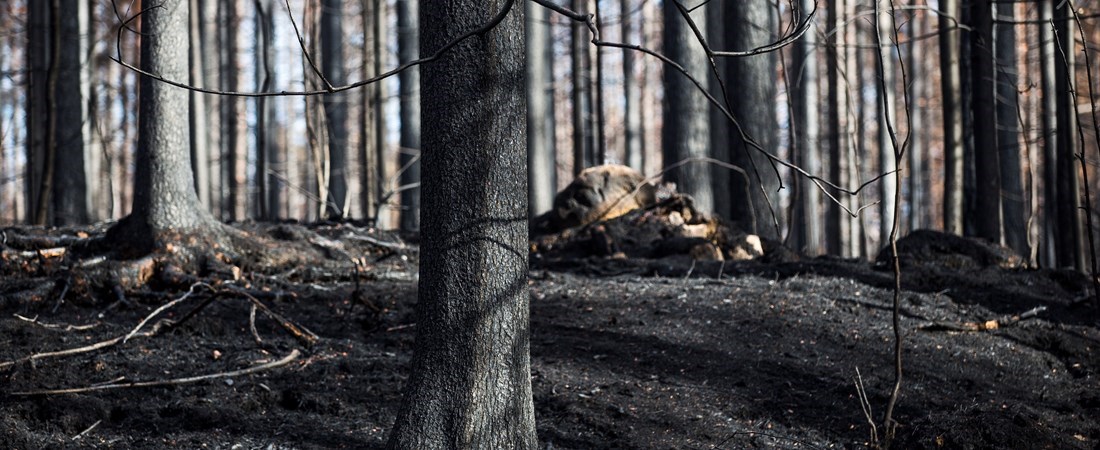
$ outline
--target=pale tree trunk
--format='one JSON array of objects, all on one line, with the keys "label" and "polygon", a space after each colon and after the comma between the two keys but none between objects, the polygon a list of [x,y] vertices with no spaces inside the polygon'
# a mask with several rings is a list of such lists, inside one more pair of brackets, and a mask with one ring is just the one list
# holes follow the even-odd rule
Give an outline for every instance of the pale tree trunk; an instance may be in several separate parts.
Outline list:
[{"label": "pale tree trunk", "polygon": [[50,2],[45,0],[27,2],[27,46],[25,54],[27,68],[26,95],[25,93],[26,160],[24,178],[25,207],[27,222],[34,224],[38,224],[37,215],[43,191],[43,183],[46,171],[47,147],[49,139],[48,123],[51,110],[49,106],[48,83],[51,47],[50,32]]},{"label": "pale tree trunk", "polygon": [[[925,108],[922,107],[927,75],[924,58],[924,41],[910,41],[907,56],[906,68],[910,103],[914,107],[910,108],[909,146],[907,150],[908,169],[906,173],[908,188],[908,229],[912,231],[926,227],[924,220],[925,212],[925,188],[922,175],[925,160],[928,156],[925,139]],[[920,36],[924,34],[925,17],[922,12],[909,16],[909,36]]]},{"label": "pale tree trunk", "polygon": [[[579,174],[583,169],[599,164],[596,158],[596,148],[593,110],[591,64],[590,41],[591,37],[587,26],[574,20],[571,25],[572,29],[572,52],[573,120],[573,136],[574,174]],[[573,0],[574,11],[583,14],[588,14],[588,0]]]},{"label": "pale tree trunk", "polygon": [[56,156],[53,169],[54,177],[50,223],[54,225],[71,225],[89,223],[91,216],[90,192],[87,183],[89,176],[96,177],[96,173],[87,173],[89,158],[97,156],[85,153],[88,136],[83,135],[88,116],[87,105],[84,101],[82,74],[82,57],[86,52],[82,51],[82,34],[91,31],[80,27],[87,24],[87,4],[80,0],[51,0],[54,7],[54,23],[61,27],[52,34],[57,41],[57,81],[55,89],[55,103],[56,125],[55,130]]},{"label": "pale tree trunk", "polygon": [[1060,266],[1084,270],[1086,241],[1081,209],[1082,206],[1078,166],[1075,156],[1078,150],[1078,132],[1076,100],[1074,94],[1076,86],[1075,77],[1076,42],[1077,30],[1069,2],[1059,4],[1054,13],[1057,44],[1055,68],[1055,90],[1057,97],[1057,178],[1058,182],[1057,195],[1059,229],[1058,258]]},{"label": "pale tree trunk", "polygon": [[[180,112],[188,109],[188,91],[145,77],[139,77],[140,117],[134,184],[132,213],[108,231],[108,238],[144,250],[150,250],[181,233],[211,233],[217,230],[213,217],[202,208],[195,193],[191,168],[188,123],[178,119]],[[188,78],[188,2],[184,0],[166,0],[157,8],[150,8],[142,15],[141,66],[143,70],[161,75],[167,79],[182,80]]]},{"label": "pale tree trunk", "polygon": [[940,59],[945,172],[944,179],[943,198],[944,232],[961,235],[965,232],[963,219],[964,205],[963,185],[964,171],[963,111],[961,106],[962,90],[961,58],[959,32],[955,21],[960,17],[959,0],[942,0],[941,7],[945,14],[939,17],[938,21],[941,32],[940,43]]},{"label": "pale tree trunk", "polygon": [[[688,77],[670,67],[666,67],[664,73],[665,102],[663,136],[663,161],[666,168],[690,158],[710,156],[709,105],[703,94]],[[687,22],[673,2],[664,2],[664,53],[673,61],[679,64],[706,87],[707,74],[709,67],[704,50]],[[664,180],[676,183],[678,191],[693,196],[696,207],[707,212],[714,212],[714,198],[711,181],[711,166],[701,162],[691,162],[665,172]],[[696,25],[704,34],[706,29],[706,8],[700,8],[689,15]]]},{"label": "pale tree trunk", "polygon": [[1060,243],[1059,222],[1058,169],[1058,131],[1057,106],[1058,96],[1056,88],[1056,44],[1051,22],[1053,18],[1054,0],[1039,0],[1039,20],[1043,24],[1039,26],[1040,54],[1040,83],[1042,88],[1041,115],[1043,153],[1043,173],[1042,178],[1043,192],[1042,237],[1040,247],[1041,261],[1045,267],[1057,267],[1059,263],[1057,248]]},{"label": "pale tree trunk", "polygon": [[[774,218],[764,193],[772,194],[777,191],[779,180],[767,158],[746,143],[746,139],[751,139],[766,151],[774,154],[777,148],[775,140],[779,133],[774,106],[776,102],[775,63],[774,51],[749,57],[727,58],[728,79],[725,85],[737,88],[736,98],[731,111],[745,134],[734,127],[730,138],[730,161],[744,172],[730,173],[731,206],[730,217],[742,229],[771,238],[779,238],[779,231],[774,223],[782,218]],[[754,1],[735,7],[725,8],[726,32],[725,41],[733,51],[744,51],[772,42],[776,21],[774,8],[766,2]]]},{"label": "pale tree trunk", "polygon": [[[861,94],[862,85],[861,78],[861,50],[855,44],[861,41],[858,26],[849,26],[844,33],[845,44],[844,53],[844,72],[845,76],[842,102],[846,110],[844,130],[846,141],[844,147],[843,179],[850,188],[858,186],[862,179],[859,155],[864,147],[863,118],[864,109]],[[850,257],[864,256],[863,247],[864,243],[862,221],[863,215],[848,214],[844,218],[842,230],[843,235],[842,244],[846,243],[844,254]],[[844,6],[846,22],[857,17],[858,2],[854,0],[846,0]],[[860,195],[852,195],[844,197],[849,211],[857,211],[860,206]]]},{"label": "pale tree trunk", "polygon": [[[377,103],[374,126],[375,152],[375,159],[378,163],[376,169],[377,190],[384,196],[386,191],[386,184],[390,182],[388,178],[386,164],[387,142],[387,120],[384,112],[385,100],[389,94],[384,83],[375,83],[373,86]],[[388,18],[387,2],[383,0],[375,0],[376,18],[374,32],[374,42],[375,48],[374,69],[376,73],[381,73],[389,67],[386,57],[389,40],[387,30]],[[380,224],[387,224],[391,222],[388,205],[381,205],[376,219]]]},{"label": "pale tree trunk", "polygon": [[[420,188],[411,186],[421,181],[419,160],[421,127],[420,118],[420,82],[419,69],[414,67],[399,73],[400,90],[400,137],[399,166],[403,171],[400,176],[400,185],[402,190],[400,196],[401,205],[400,226],[403,231],[418,231],[420,227]],[[416,59],[418,55],[419,40],[418,17],[418,0],[397,0],[397,16],[399,59],[402,63]]]},{"label": "pale tree trunk", "polygon": [[[225,144],[222,166],[225,191],[223,210],[226,220],[239,221],[245,218],[247,201],[245,197],[247,185],[245,161],[247,150],[244,100],[240,97],[223,97],[222,108],[223,140]],[[225,0],[223,4],[225,21],[223,49],[222,76],[224,90],[234,92],[239,91],[241,74],[239,57],[239,29],[242,23],[240,2],[232,0]]]},{"label": "pale tree trunk", "polygon": [[[846,0],[835,0],[827,10],[826,29],[834,31],[828,36],[825,48],[826,52],[827,97],[828,107],[826,134],[828,141],[829,156],[828,179],[832,182],[842,185],[846,184],[842,178],[843,161],[845,157],[844,138],[845,133],[842,124],[847,125],[846,121],[841,120],[848,114],[844,92],[846,88],[840,75],[842,61],[840,54],[847,54],[837,47],[846,43],[846,30],[840,28]],[[831,201],[826,204],[825,233],[825,249],[829,255],[848,256],[844,250],[844,231],[847,221],[839,205]],[[837,199],[842,202],[847,200],[846,196],[837,195]]]},{"label": "pale tree trunk", "polygon": [[897,162],[893,146],[892,128],[897,122],[896,96],[894,90],[896,85],[894,36],[892,2],[888,0],[878,0],[876,17],[878,53],[878,74],[876,85],[878,93],[878,107],[877,132],[879,156],[879,174],[885,174],[880,183],[879,233],[876,247],[881,247],[886,243],[892,228],[898,200],[895,196],[895,189],[899,180]]},{"label": "pale tree trunk", "polygon": [[[348,209],[347,185],[349,173],[348,168],[347,142],[348,138],[347,123],[346,93],[326,94],[323,98],[323,106],[327,122],[329,135],[328,146],[329,167],[328,192],[326,215],[330,217],[346,218]],[[345,64],[343,50],[343,2],[339,0],[322,0],[320,29],[321,43],[321,71],[332,86],[340,86],[346,83]]]},{"label": "pale tree trunk", "polygon": [[551,209],[556,187],[556,174],[554,146],[554,138],[552,64],[552,43],[550,39],[549,10],[533,2],[525,2],[526,24],[527,118],[528,130],[527,151],[529,192],[528,196],[529,208],[529,217],[534,217]]},{"label": "pale tree trunk", "polygon": [[[480,448],[532,449],[537,448],[530,375],[527,269],[527,224],[525,148],[523,8],[516,6],[494,30],[457,47],[422,70],[424,194],[417,336],[403,404],[390,435],[389,448],[409,449]],[[422,54],[430,54],[455,37],[482,24],[497,12],[503,1],[425,0],[421,10]]]},{"label": "pale tree trunk", "polygon": [[[219,65],[220,45],[218,38],[219,21],[218,0],[200,0],[200,32],[203,84],[207,87],[218,87],[221,82],[219,77],[222,72]],[[210,211],[221,211],[220,185],[221,161],[220,155],[222,130],[221,120],[206,120],[206,135],[203,139],[208,150],[207,159],[195,167],[196,174],[201,171],[206,172],[205,176],[207,188],[197,185],[200,201]],[[209,118],[217,117],[222,107],[222,96],[212,95],[205,98],[203,114]]]},{"label": "pale tree trunk", "polygon": [[[822,154],[819,147],[819,118],[820,101],[818,90],[817,40],[815,32],[807,32],[794,46],[792,93],[795,109],[794,113],[796,137],[797,163],[806,171],[815,175],[820,175]],[[800,177],[797,181],[800,194],[795,215],[800,219],[798,223],[791,224],[797,231],[795,249],[802,251],[809,255],[817,255],[823,251],[822,245],[821,192],[810,180]],[[815,0],[801,0],[799,6],[804,15],[812,10],[815,4]]]},{"label": "pale tree trunk", "polygon": [[[644,173],[645,167],[641,107],[641,89],[636,77],[636,56],[634,50],[624,49],[623,53],[624,127],[624,164]],[[641,43],[642,35],[637,31],[640,27],[635,25],[638,21],[632,8],[632,0],[621,0],[621,22],[623,41],[630,43]]]},{"label": "pale tree trunk", "polygon": [[[190,92],[189,97],[190,104],[189,117],[190,125],[191,161],[194,172],[194,182],[199,200],[203,207],[208,209],[210,205],[210,174],[209,170],[210,150],[207,131],[209,119],[207,101],[210,96],[197,92]],[[196,87],[202,88],[206,87],[202,41],[202,12],[200,0],[189,0],[189,79],[191,84]]]},{"label": "pale tree trunk", "polygon": [[[1017,86],[1018,82],[1017,67],[1016,33],[1013,25],[1000,24],[995,26],[995,62],[997,131],[999,155],[1004,238],[1007,245],[1021,255],[1029,255],[1025,197],[1021,176]],[[996,16],[1003,21],[1013,21],[1015,17],[1014,10],[1015,4],[996,4]]]},{"label": "pale tree trunk", "polygon": [[104,119],[97,114],[103,84],[100,80],[104,63],[95,46],[98,31],[94,25],[98,23],[95,16],[99,4],[99,0],[81,0],[78,10],[81,31],[80,48],[82,57],[81,96],[84,100],[83,110],[84,118],[83,122],[85,141],[84,152],[89,222],[94,223],[110,218],[110,182],[108,169],[105,165],[107,160],[105,155],[106,149],[105,140],[110,133],[100,124]]},{"label": "pale tree trunk", "polygon": [[971,53],[972,61],[971,72],[973,99],[971,112],[974,124],[975,178],[978,200],[975,205],[977,236],[997,244],[1003,242],[1003,227],[1001,205],[1000,166],[996,125],[996,106],[994,101],[995,87],[994,83],[995,71],[993,61],[992,0],[976,0],[971,3]]}]

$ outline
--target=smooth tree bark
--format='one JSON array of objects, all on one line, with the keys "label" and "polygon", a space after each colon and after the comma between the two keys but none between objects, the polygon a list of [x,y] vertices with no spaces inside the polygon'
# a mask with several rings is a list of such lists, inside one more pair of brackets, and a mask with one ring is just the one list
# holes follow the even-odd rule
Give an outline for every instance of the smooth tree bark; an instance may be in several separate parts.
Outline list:
[{"label": "smooth tree bark", "polygon": [[992,24],[992,0],[976,0],[971,3],[971,78],[973,98],[971,111],[974,127],[974,137],[975,179],[978,199],[974,210],[977,236],[998,244],[1003,242],[1003,219],[1001,207],[1000,164],[999,158],[994,79],[995,75]]},{"label": "smooth tree bark", "polygon": [[[705,106],[709,114],[709,135],[710,157],[720,161],[728,161],[730,150],[730,134],[732,125],[721,109],[712,107],[709,103]],[[727,219],[730,215],[730,170],[726,167],[712,164],[708,164],[710,170],[711,188],[713,199],[713,214]],[[711,49],[726,49],[724,25],[724,9],[728,6],[721,2],[711,2],[706,5],[706,39]],[[709,89],[721,100],[720,78],[724,81],[727,77],[725,64],[717,64],[717,73],[707,64],[706,72]],[[736,98],[737,89],[726,85],[726,98]]]},{"label": "smooth tree bark", "polygon": [[[206,160],[195,166],[197,189],[200,202],[210,211],[217,211],[221,210],[220,181],[221,164],[219,152],[222,141],[222,125],[219,120],[206,120],[206,134],[204,138],[208,152]],[[221,82],[219,77],[222,72],[220,66],[220,43],[218,39],[219,21],[218,6],[219,0],[199,0],[200,14],[200,33],[203,86],[216,88]],[[216,95],[205,96],[202,114],[209,118],[217,118],[224,98]],[[198,183],[198,178],[205,178],[206,187]],[[206,172],[201,177],[198,172]]]},{"label": "smooth tree bark", "polygon": [[[224,153],[221,158],[222,162],[223,192],[223,218],[232,221],[243,220],[246,216],[247,171],[246,166],[247,147],[245,106],[243,98],[231,96],[222,98],[222,114]],[[242,73],[240,66],[239,35],[243,20],[241,3],[234,0],[223,0],[222,10],[224,14],[221,71],[222,90],[233,92],[240,91]]]},{"label": "smooth tree bark", "polygon": [[527,265],[527,232],[523,14],[523,7],[506,0],[425,0],[421,6],[421,54],[430,54],[455,37],[481,26],[508,4],[510,11],[495,28],[460,44],[434,63],[422,66],[423,160],[422,266],[420,270],[417,338],[403,404],[390,436],[389,448],[409,449],[480,448],[533,449],[537,447],[530,377]]},{"label": "smooth tree bark", "polygon": [[[276,172],[282,166],[283,150],[277,141],[275,117],[275,98],[261,97],[256,100],[256,126],[255,131],[257,167],[256,183],[257,187],[256,199],[257,217],[266,220],[273,220],[281,218],[281,206],[283,198],[282,183]],[[255,0],[256,16],[255,50],[257,90],[264,93],[272,90],[275,78],[273,41],[275,34],[274,9],[275,4],[273,0]]]},{"label": "smooth tree bark", "polygon": [[[145,77],[139,77],[139,123],[132,213],[108,231],[108,239],[125,244],[129,248],[144,252],[164,247],[168,241],[178,241],[181,234],[215,235],[222,227],[199,203],[194,187],[191,167],[188,122],[179,118],[188,107],[188,91]],[[170,79],[185,80],[188,76],[188,0],[165,0],[156,8],[148,8],[142,16],[141,69]]]},{"label": "smooth tree bark", "polygon": [[[797,162],[806,172],[820,176],[822,155],[819,146],[819,119],[820,101],[818,88],[817,39],[816,33],[808,32],[794,44],[793,70],[791,83],[794,108]],[[809,255],[817,255],[823,251],[822,236],[823,226],[821,214],[822,194],[815,184],[802,177],[798,181],[799,198],[795,215],[799,222],[790,224],[797,231],[791,235],[795,238],[795,248]],[[803,15],[814,9],[815,0],[801,0],[798,5]]]},{"label": "smooth tree bark", "polygon": [[[326,94],[323,98],[323,108],[326,119],[328,132],[328,155],[329,161],[328,194],[326,201],[326,216],[334,218],[345,218],[348,213],[348,162],[347,147],[348,141],[346,92]],[[343,47],[343,2],[339,0],[322,0],[320,19],[321,71],[331,86],[340,86],[346,84],[346,74]]]},{"label": "smooth tree bark", "polygon": [[[906,179],[908,187],[908,230],[914,231],[925,227],[925,188],[923,176],[925,160],[928,156],[925,137],[925,108],[921,107],[924,103],[925,88],[928,76],[924,60],[924,41],[913,40],[908,47],[906,68],[910,103],[916,106],[910,109],[909,145],[907,151],[908,169]],[[926,16],[920,13],[910,15],[908,22],[909,36],[920,36],[925,34],[924,25]]]},{"label": "smooth tree bark", "polygon": [[526,33],[527,109],[527,151],[529,192],[528,193],[529,217],[534,217],[551,209],[556,189],[556,177],[554,131],[554,111],[553,107],[554,89],[552,79],[553,72],[551,32],[549,10],[533,2],[524,2],[526,17],[525,29]]},{"label": "smooth tree bark", "polygon": [[944,164],[945,168],[943,193],[943,230],[961,236],[964,232],[963,210],[964,206],[963,184],[964,172],[964,148],[962,96],[962,73],[960,64],[961,54],[959,31],[957,24],[960,14],[959,0],[941,0],[941,10],[945,13],[938,18],[941,36],[939,40],[944,151]]},{"label": "smooth tree bark", "polygon": [[[676,183],[678,191],[692,196],[696,206],[703,211],[714,212],[714,201],[711,179],[711,166],[698,161],[682,164],[686,159],[710,156],[709,104],[701,91],[686,75],[666,66],[663,79],[665,98],[663,137],[663,158],[665,169],[664,180]],[[706,87],[709,67],[704,49],[674,1],[663,2],[664,26],[664,53],[673,61],[679,64]],[[704,36],[706,31],[706,8],[699,8],[689,15]]]},{"label": "smooth tree bark", "polygon": [[[777,148],[776,138],[779,134],[776,113],[775,52],[768,52],[758,55],[726,59],[728,71],[726,85],[737,90],[731,111],[740,126],[732,128],[730,139],[730,162],[742,170],[730,172],[730,218],[743,229],[772,239],[780,237],[775,222],[783,222],[777,211],[773,211],[765,194],[771,195],[778,190],[779,180],[769,160],[747,142],[751,140],[765,150],[774,154]],[[769,2],[754,1],[724,9],[726,28],[725,43],[732,51],[745,51],[773,42],[776,25],[775,10]]]},{"label": "smooth tree bark", "polygon": [[1058,166],[1058,118],[1057,114],[1058,104],[1058,94],[1056,88],[1056,45],[1054,31],[1052,24],[1055,0],[1039,0],[1039,19],[1042,24],[1039,28],[1040,51],[1040,82],[1042,94],[1040,112],[1042,132],[1043,159],[1042,190],[1043,207],[1040,258],[1044,267],[1058,267],[1059,263],[1057,248],[1061,241],[1061,234],[1058,229],[1059,225]]},{"label": "smooth tree bark", "polygon": [[[199,200],[205,209],[210,207],[210,174],[209,170],[210,150],[207,128],[211,117],[207,108],[207,101],[211,96],[198,92],[190,92],[189,97],[190,147],[194,181]],[[204,74],[204,65],[202,33],[202,9],[201,0],[189,0],[189,22],[188,26],[189,46],[189,81],[191,85],[200,88],[206,88],[206,78]]]},{"label": "smooth tree bark", "polygon": [[[591,67],[592,63],[591,52],[589,48],[591,38],[587,25],[573,20],[571,24],[572,36],[572,106],[574,175],[579,174],[583,169],[603,163],[596,159],[597,148],[593,108]],[[588,0],[573,0],[573,10],[581,14],[588,14]]]},{"label": "smooth tree bark", "polygon": [[[375,83],[360,89],[361,112],[359,125],[360,143],[359,141],[360,181],[361,188],[360,201],[362,213],[366,218],[377,220],[380,209],[380,190],[381,186],[380,173],[379,145],[381,141],[376,135],[381,128],[376,124],[381,120],[381,83]],[[381,17],[380,0],[361,0],[361,19],[363,27],[363,57],[360,68],[362,79],[369,79],[377,76],[380,63],[379,24]]]},{"label": "smooth tree bark", "polygon": [[[636,55],[634,50],[624,49],[623,54],[624,126],[624,163],[642,173],[645,171],[644,162],[645,151],[641,110],[641,87],[636,77]],[[637,30],[641,28],[636,24],[639,12],[633,10],[631,0],[622,0],[620,4],[621,10],[621,32],[624,42],[632,42],[641,43],[641,34]]]},{"label": "smooth tree bark", "polygon": [[1021,177],[1021,170],[1019,132],[1019,113],[1017,62],[1017,44],[1015,26],[1004,22],[1013,22],[1015,18],[1014,9],[1016,5],[1009,3],[1000,3],[995,6],[995,14],[1000,23],[996,25],[994,30],[995,52],[995,77],[996,123],[998,150],[1004,237],[1005,243],[1019,254],[1026,255],[1030,254],[1028,241],[1027,218],[1027,208],[1025,204],[1025,194]]},{"label": "smooth tree bark", "polygon": [[[418,231],[420,227],[420,189],[413,186],[421,181],[420,167],[421,125],[419,68],[413,67],[399,73],[400,95],[400,141],[399,166],[402,171],[400,175],[400,199],[401,205],[400,226],[403,231]],[[399,59],[402,63],[417,59],[419,49],[418,0],[397,0],[398,47]]]}]

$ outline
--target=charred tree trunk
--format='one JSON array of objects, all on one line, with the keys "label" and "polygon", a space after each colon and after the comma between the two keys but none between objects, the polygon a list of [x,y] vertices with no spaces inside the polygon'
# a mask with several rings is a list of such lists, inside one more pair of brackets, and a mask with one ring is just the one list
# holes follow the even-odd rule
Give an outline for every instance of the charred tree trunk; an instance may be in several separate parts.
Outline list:
[{"label": "charred tree trunk", "polygon": [[[1026,219],[1025,195],[1021,178],[1017,84],[1018,84],[1017,67],[1016,34],[1013,24],[998,24],[994,31],[995,50],[996,110],[997,117],[996,123],[999,157],[1004,238],[1007,245],[1021,255],[1029,255]],[[1001,21],[1014,22],[1015,15],[1013,11],[1015,4],[996,4],[996,16]]]},{"label": "charred tree trunk", "polygon": [[[707,100],[692,81],[685,75],[667,66],[664,72],[665,103],[663,135],[663,161],[666,168],[682,164],[665,172],[664,180],[676,183],[678,191],[691,195],[700,211],[714,212],[714,198],[711,180],[711,166],[700,162],[683,163],[686,159],[709,156],[710,120]],[[704,49],[674,1],[664,2],[664,52],[673,61],[679,63],[683,68],[706,86],[706,74],[709,69]],[[706,8],[699,8],[689,16],[704,34],[706,29]]]},{"label": "charred tree trunk", "polygon": [[[641,107],[641,89],[635,76],[636,66],[634,50],[623,49],[624,128],[624,163],[644,174],[644,152]],[[634,37],[638,28],[635,24],[637,20],[634,16],[636,12],[631,10],[631,0],[621,0],[621,22],[623,42],[641,42],[641,36]]]},{"label": "charred tree trunk", "polygon": [[996,111],[994,99],[995,86],[994,81],[995,74],[993,60],[994,50],[992,28],[992,0],[974,0],[971,4],[971,55],[972,59],[971,74],[973,89],[972,115],[974,124],[975,178],[978,200],[975,205],[977,236],[998,244],[1003,241],[1003,228],[1001,205],[1000,167],[998,148]]},{"label": "charred tree trunk", "polygon": [[[842,178],[843,160],[846,154],[843,124],[848,111],[844,94],[845,86],[841,77],[841,62],[839,46],[847,30],[840,28],[842,24],[841,12],[846,8],[844,0],[835,0],[827,9],[827,28],[834,31],[828,36],[825,48],[826,52],[827,99],[828,107],[826,134],[828,141],[829,158],[828,175],[830,181],[839,184],[846,184]],[[828,254],[845,256],[844,245],[844,231],[847,220],[840,205],[830,202],[826,206],[825,231],[825,249]],[[838,200],[844,202],[847,198],[839,195]]]},{"label": "charred tree trunk", "polygon": [[1055,21],[1055,33],[1057,41],[1055,71],[1057,102],[1057,177],[1058,183],[1057,194],[1059,230],[1058,257],[1060,266],[1085,270],[1085,252],[1086,246],[1085,231],[1081,211],[1082,203],[1081,199],[1079,173],[1076,156],[1078,149],[1078,131],[1076,97],[1074,93],[1076,88],[1075,77],[1076,27],[1069,1],[1059,4],[1054,13]]},{"label": "charred tree trunk", "polygon": [[84,128],[88,118],[87,105],[84,101],[82,70],[83,61],[82,36],[90,30],[80,28],[82,20],[87,27],[87,5],[79,0],[51,0],[54,25],[58,27],[52,34],[56,42],[56,82],[54,89],[54,130],[55,156],[53,169],[54,177],[49,224],[58,225],[71,225],[88,223],[92,215],[91,193],[88,188],[88,179],[97,175],[88,173],[89,160],[98,156],[87,152]]},{"label": "charred tree trunk", "polygon": [[40,0],[27,3],[27,46],[26,51],[27,77],[25,98],[26,158],[24,179],[25,209],[28,222],[34,224],[45,224],[38,221],[37,213],[43,192],[43,184],[46,171],[47,148],[50,134],[48,125],[51,112],[48,91],[51,46],[50,31],[50,1]]},{"label": "charred tree trunk", "polygon": [[960,15],[959,0],[942,0],[941,7],[945,14],[938,19],[941,32],[940,45],[940,59],[943,127],[944,131],[944,158],[945,172],[943,194],[944,231],[958,235],[964,234],[964,224],[963,220],[964,204],[963,186],[964,170],[963,111],[961,106],[962,90],[962,79],[960,63],[961,55],[960,49],[959,30],[956,22]]},{"label": "charred tree trunk", "polygon": [[[347,218],[348,200],[347,194],[348,170],[347,141],[348,137],[347,124],[346,92],[326,94],[323,98],[323,107],[328,128],[328,152],[329,162],[328,195],[326,202],[326,215],[333,218]],[[345,67],[343,51],[343,2],[338,0],[322,0],[322,7],[320,17],[321,69],[329,84],[333,86],[340,86],[346,83]]]},{"label": "charred tree trunk", "polygon": [[[596,158],[596,149],[592,93],[591,61],[589,43],[591,37],[585,24],[574,21],[571,25],[572,29],[572,57],[573,115],[573,143],[574,175],[579,174],[583,169],[599,164]],[[588,14],[588,0],[574,0],[573,5],[576,12],[583,14]]]},{"label": "charred tree trunk", "polygon": [[[794,112],[798,163],[805,171],[820,176],[822,155],[819,146],[819,119],[820,99],[818,93],[817,39],[815,33],[806,33],[794,46],[792,90],[795,110]],[[800,194],[795,215],[799,220],[797,224],[792,218],[791,226],[796,230],[794,234],[797,244],[795,248],[810,255],[816,255],[822,252],[821,192],[809,179],[801,178],[797,180]],[[815,0],[801,0],[799,5],[803,15],[814,9]]]},{"label": "charred tree trunk", "polygon": [[1058,99],[1056,77],[1057,51],[1052,21],[1055,0],[1039,0],[1039,16],[1041,24],[1039,28],[1040,50],[1040,77],[1042,89],[1041,123],[1042,129],[1043,161],[1043,194],[1042,235],[1040,255],[1045,267],[1059,267],[1058,248],[1062,236],[1059,229],[1058,160]]},{"label": "charred tree trunk", "polygon": [[[416,449],[470,448],[533,449],[537,447],[531,389],[528,319],[525,133],[523,9],[515,6],[496,28],[458,46],[437,61],[423,67],[422,78],[423,130],[424,211],[422,226],[422,260],[418,307],[419,323],[410,377],[405,390],[405,399],[390,436],[389,448]],[[421,12],[422,54],[432,54],[440,45],[478,26],[499,11],[502,1],[425,0]]]}]

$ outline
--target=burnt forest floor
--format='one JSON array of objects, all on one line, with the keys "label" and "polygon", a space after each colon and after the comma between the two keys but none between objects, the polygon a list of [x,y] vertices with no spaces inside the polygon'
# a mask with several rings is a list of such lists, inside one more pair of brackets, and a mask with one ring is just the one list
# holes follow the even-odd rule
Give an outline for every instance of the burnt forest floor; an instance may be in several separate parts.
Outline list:
[{"label": "burnt forest floor", "polygon": [[[0,395],[0,448],[380,448],[396,414],[416,332],[416,246],[395,244],[398,237],[340,223],[310,226],[245,224],[240,227],[254,234],[280,234],[285,241],[306,241],[323,252],[363,256],[358,266],[306,267],[269,273],[247,268],[199,283],[153,282],[127,290],[78,286],[82,265],[74,256],[5,245],[0,282],[0,365]],[[533,257],[530,277],[532,378],[540,447],[558,449],[864,448],[872,432],[856,385],[862,384],[873,421],[880,421],[893,382],[892,273],[869,262],[826,257],[767,263],[751,261],[731,263],[599,258],[552,259]],[[1086,277],[1065,271],[910,264],[903,270],[902,316],[904,379],[896,411],[898,448],[1100,449],[1100,315],[1089,301]],[[103,230],[8,228],[7,235],[85,238],[98,236]],[[311,346],[252,305],[259,304],[321,337]],[[106,342],[103,349],[68,355],[48,353]],[[181,323],[148,333],[161,318]],[[1011,317],[1039,307],[1046,309],[1018,320]],[[77,394],[43,392],[84,387]],[[204,380],[180,380],[210,374],[223,374]],[[162,311],[155,310],[173,299],[181,301]],[[129,340],[119,341],[149,319]]]}]

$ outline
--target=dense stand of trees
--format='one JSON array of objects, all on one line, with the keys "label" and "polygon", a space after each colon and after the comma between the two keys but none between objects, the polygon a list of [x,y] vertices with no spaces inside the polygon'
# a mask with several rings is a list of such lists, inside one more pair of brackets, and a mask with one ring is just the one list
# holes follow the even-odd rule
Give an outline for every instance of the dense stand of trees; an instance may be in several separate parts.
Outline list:
[{"label": "dense stand of trees", "polygon": [[[748,56],[708,59],[707,51],[749,52],[780,39],[816,6],[814,1],[695,5],[671,2],[575,0],[565,5],[580,13],[597,13],[602,40],[640,45],[667,55],[694,76],[694,80],[637,51],[594,46],[587,26],[534,4],[526,4],[530,193],[531,215],[548,209],[552,193],[583,167],[609,162],[627,163],[652,175],[686,158],[705,157],[728,162],[733,168],[695,161],[663,173],[703,206],[754,232],[782,239],[808,253],[866,257],[880,247],[893,210],[900,208],[904,230],[926,227],[1002,242],[1044,266],[1088,267],[1086,214],[1095,214],[1096,205],[1086,205],[1084,176],[1098,161],[1088,88],[1082,53],[1099,40],[1095,1],[1075,1],[1081,29],[1069,4],[1044,0],[1010,3],[974,0],[896,2],[852,0],[818,3],[808,31],[789,46]],[[78,0],[12,1],[0,9],[0,72],[0,220],[6,223],[76,224],[121,217],[130,212],[138,137],[139,77],[108,58],[137,63],[138,34],[123,29],[119,56],[113,43],[121,22],[141,9],[135,2]],[[419,229],[419,79],[416,68],[361,89],[311,97],[244,97],[190,93],[186,108],[193,184],[200,206],[222,220],[364,218],[390,228]],[[228,92],[321,89],[372,76],[418,56],[417,2],[295,0],[290,11],[276,1],[189,0],[185,30],[187,73],[177,80],[197,87]],[[852,197],[773,164],[764,151],[847,189],[895,169],[904,195],[895,205],[889,175]],[[728,100],[735,125],[702,95],[696,81],[721,104]],[[895,160],[891,142],[896,138],[905,157]]]}]

